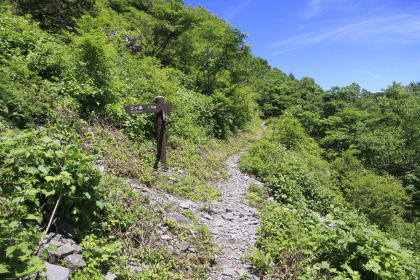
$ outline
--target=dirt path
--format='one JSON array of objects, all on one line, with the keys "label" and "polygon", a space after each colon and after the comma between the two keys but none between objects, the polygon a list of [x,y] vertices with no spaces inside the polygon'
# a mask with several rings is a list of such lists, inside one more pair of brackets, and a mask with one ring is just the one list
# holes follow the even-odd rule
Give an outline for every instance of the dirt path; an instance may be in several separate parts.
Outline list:
[{"label": "dirt path", "polygon": [[240,154],[228,157],[226,168],[228,178],[223,182],[217,184],[216,187],[222,191],[222,201],[216,204],[214,208],[218,210],[213,217],[213,219],[207,222],[208,226],[212,228],[212,232],[216,237],[216,244],[220,250],[220,254],[216,259],[216,265],[213,267],[212,272],[209,276],[210,279],[237,279],[243,275],[247,275],[249,279],[253,278],[249,271],[250,266],[242,262],[240,258],[245,257],[250,248],[255,245],[256,235],[256,229],[258,225],[258,211],[254,208],[247,205],[246,194],[251,183],[262,185],[259,181],[248,176],[240,171],[238,161]]},{"label": "dirt path", "polygon": [[[161,205],[170,203],[176,206],[176,211],[166,211],[165,217],[175,219],[179,224],[191,222],[184,216],[181,213],[186,210],[192,211],[198,218],[198,223],[207,225],[215,239],[215,245],[219,250],[215,259],[215,263],[210,272],[207,278],[212,280],[237,279],[246,274],[247,279],[260,279],[256,276],[251,274],[249,264],[242,262],[242,258],[246,256],[249,250],[255,243],[257,233],[256,232],[258,224],[258,211],[254,208],[247,205],[246,194],[251,183],[262,185],[259,181],[239,171],[239,165],[238,160],[241,154],[237,154],[228,158],[226,164],[226,171],[229,177],[223,181],[214,184],[222,193],[221,202],[214,202],[210,213],[203,212],[204,204],[182,199],[160,191],[153,190],[131,183],[136,188],[146,195],[149,195],[152,202]],[[169,170],[168,173],[177,172]]]}]

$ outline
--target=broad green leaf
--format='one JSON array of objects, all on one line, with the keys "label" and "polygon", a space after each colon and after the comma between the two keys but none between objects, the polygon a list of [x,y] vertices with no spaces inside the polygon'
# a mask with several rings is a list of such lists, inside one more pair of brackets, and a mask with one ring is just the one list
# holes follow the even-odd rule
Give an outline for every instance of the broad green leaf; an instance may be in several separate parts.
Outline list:
[{"label": "broad green leaf", "polygon": [[83,177],[79,177],[77,180],[78,185],[81,186],[82,186],[84,182],[84,178]]},{"label": "broad green leaf", "polygon": [[33,196],[37,194],[38,192],[39,194],[39,190],[34,188],[30,188],[32,189],[29,189],[26,191],[28,195],[32,195]]},{"label": "broad green leaf", "polygon": [[22,277],[30,273],[28,264],[22,262],[22,263],[19,264],[15,266],[15,275],[18,277]]},{"label": "broad green leaf", "polygon": [[51,137],[45,136],[41,138],[41,141],[45,143],[48,143],[54,141],[50,138]]},{"label": "broad green leaf", "polygon": [[44,269],[45,269],[45,265],[43,260],[42,260],[37,256],[31,256],[33,257],[29,260],[28,264],[32,267],[36,269],[36,271],[40,271]]},{"label": "broad green leaf", "polygon": [[370,259],[366,266],[366,267],[375,273],[378,274],[381,269],[382,269],[380,265],[374,260]]},{"label": "broad green leaf", "polygon": [[7,265],[1,264],[0,265],[0,274],[8,273],[9,272],[8,267]]},{"label": "broad green leaf", "polygon": [[65,175],[63,179],[62,178],[63,184],[70,185],[71,183],[71,178],[72,180],[71,175],[72,174],[70,174],[66,172],[65,171]]},{"label": "broad green leaf", "polygon": [[334,220],[334,218],[331,214],[327,214],[326,217],[328,221],[330,221]]},{"label": "broad green leaf", "polygon": [[101,201],[96,201],[96,205],[102,210],[104,208],[105,204]]},{"label": "broad green leaf", "polygon": [[93,250],[99,253],[103,253],[104,251],[102,248],[96,247],[94,248],[93,249]]},{"label": "broad green leaf", "polygon": [[48,249],[50,249],[54,251],[58,250],[57,249],[57,245],[50,244],[48,247]]},{"label": "broad green leaf", "polygon": [[15,245],[16,246],[11,246],[7,247],[5,251],[6,255],[6,257],[10,257],[12,253],[16,250],[17,246]]},{"label": "broad green leaf", "polygon": [[9,228],[14,228],[19,226],[19,222],[17,221],[11,221],[8,225]]},{"label": "broad green leaf", "polygon": [[13,198],[13,199],[11,203],[13,204],[17,204],[24,201],[25,200],[24,197],[17,197]]},{"label": "broad green leaf", "polygon": [[46,259],[48,258],[49,254],[47,249],[45,249],[42,254]]},{"label": "broad green leaf", "polygon": [[[84,192],[84,194],[87,199],[91,199],[91,195],[87,192]],[[101,209],[102,209],[102,208],[101,207]]]},{"label": "broad green leaf", "polygon": [[326,261],[322,261],[324,262],[321,262],[319,267],[322,269],[328,269],[330,266],[328,262]]},{"label": "broad green leaf", "polygon": [[26,216],[25,219],[32,220],[36,220],[38,222],[42,222],[42,220],[43,218],[39,216],[37,216],[33,214],[30,214]]},{"label": "broad green leaf", "polygon": [[48,174],[49,173],[48,169],[44,166],[40,165],[39,167],[38,165],[38,170],[45,174]]},{"label": "broad green leaf", "polygon": [[348,242],[352,242],[353,243],[357,242],[355,238],[353,236],[349,236],[351,237],[348,237]]},{"label": "broad green leaf", "polygon": [[41,192],[47,196],[47,197],[55,194],[56,192],[55,188],[54,190],[54,185],[50,183],[47,183],[43,185],[45,187],[41,189]]},{"label": "broad green leaf", "polygon": [[47,182],[51,181],[55,179],[53,176],[46,176],[44,177]]},{"label": "broad green leaf", "polygon": [[39,172],[39,170],[37,168],[33,167],[29,167],[24,170],[28,173],[34,174],[38,174]]}]

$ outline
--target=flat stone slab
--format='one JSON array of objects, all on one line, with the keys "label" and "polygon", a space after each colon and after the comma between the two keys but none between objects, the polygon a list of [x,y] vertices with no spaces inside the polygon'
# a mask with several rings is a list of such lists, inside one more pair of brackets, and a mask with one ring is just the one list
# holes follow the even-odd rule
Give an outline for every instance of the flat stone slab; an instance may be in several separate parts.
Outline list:
[{"label": "flat stone slab", "polygon": [[75,253],[77,254],[81,254],[83,249],[84,248],[76,244],[73,244],[72,246],[74,250]]},{"label": "flat stone slab", "polygon": [[72,254],[74,255],[70,255],[64,258],[65,261],[70,265],[72,269],[77,269],[78,266],[82,266],[83,267],[87,266],[86,262],[83,260],[83,256],[79,254]]},{"label": "flat stone slab", "polygon": [[224,221],[222,219],[218,219],[216,220],[215,221],[215,226],[220,227],[224,225]]},{"label": "flat stone slab", "polygon": [[229,276],[234,276],[238,275],[234,268],[224,268],[223,273],[222,271],[222,275]]},{"label": "flat stone slab", "polygon": [[222,214],[222,217],[226,220],[231,221],[235,219],[233,218],[235,218],[233,214],[229,213],[225,214]]},{"label": "flat stone slab", "polygon": [[189,204],[185,202],[181,202],[180,205],[181,208],[185,209],[189,209],[190,207],[190,205]]},{"label": "flat stone slab", "polygon": [[60,258],[62,258],[71,254],[75,251],[75,250],[71,244],[67,243],[57,249],[55,253],[56,256]]},{"label": "flat stone slab", "polygon": [[256,228],[249,228],[248,231],[248,233],[252,235],[256,235],[257,231]]},{"label": "flat stone slab", "polygon": [[46,265],[46,276],[48,280],[68,280],[69,278],[70,271],[69,269],[64,267],[51,264],[47,262],[43,263]]},{"label": "flat stone slab", "polygon": [[190,243],[186,241],[183,241],[179,243],[177,247],[182,251],[185,251],[189,248],[190,244]]},{"label": "flat stone slab", "polygon": [[164,240],[169,240],[170,238],[170,236],[168,235],[161,235],[161,239]]}]

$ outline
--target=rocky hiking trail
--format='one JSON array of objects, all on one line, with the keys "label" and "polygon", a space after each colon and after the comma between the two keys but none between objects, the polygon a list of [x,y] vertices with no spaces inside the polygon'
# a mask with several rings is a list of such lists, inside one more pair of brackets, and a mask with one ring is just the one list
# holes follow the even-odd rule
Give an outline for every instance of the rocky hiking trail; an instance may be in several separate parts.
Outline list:
[{"label": "rocky hiking trail", "polygon": [[[165,217],[174,219],[179,224],[192,224],[192,222],[181,213],[188,210],[194,213],[198,219],[198,224],[207,225],[211,233],[215,238],[215,245],[218,249],[214,264],[211,268],[208,278],[213,280],[232,279],[239,279],[242,275],[249,279],[259,279],[258,275],[253,275],[249,263],[243,262],[243,259],[247,254],[250,248],[254,246],[256,239],[259,213],[257,209],[248,205],[246,195],[251,184],[263,185],[258,180],[243,173],[239,169],[239,153],[228,158],[226,162],[226,171],[228,178],[214,184],[222,193],[220,201],[213,202],[211,211],[205,211],[206,206],[205,203],[196,202],[179,198],[163,192],[149,189],[143,186],[130,183],[145,195],[149,196],[152,203],[163,205],[172,204],[176,210],[172,211],[165,210]],[[176,244],[180,251],[188,252],[189,250],[194,253],[194,248],[190,248],[190,244],[187,240]],[[161,233],[161,239],[166,240],[170,238],[165,232],[165,228]],[[169,170],[165,173],[175,173],[178,171],[173,170]]]}]

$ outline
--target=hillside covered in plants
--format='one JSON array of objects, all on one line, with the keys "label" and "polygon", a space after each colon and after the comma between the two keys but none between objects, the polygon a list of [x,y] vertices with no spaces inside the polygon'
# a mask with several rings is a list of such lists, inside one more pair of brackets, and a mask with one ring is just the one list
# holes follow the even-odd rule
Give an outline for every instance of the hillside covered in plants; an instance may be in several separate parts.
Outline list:
[{"label": "hillside covered in plants", "polygon": [[[341,88],[323,89],[310,77],[298,79],[270,66],[266,60],[252,55],[252,48],[245,43],[246,34],[202,7],[186,7],[182,0],[50,0],[5,0],[0,5],[0,279],[35,278],[45,267],[44,262],[50,259],[49,251],[38,252],[54,218],[65,219],[75,225],[75,237],[84,249],[85,267],[71,273],[70,279],[103,279],[103,267],[110,267],[118,279],[206,279],[217,253],[209,229],[204,226],[186,230],[169,220],[128,182],[208,205],[221,198],[220,191],[212,184],[227,177],[224,166],[227,157],[249,147],[240,160],[241,169],[249,174],[255,174],[266,187],[252,186],[248,195],[250,203],[260,208],[260,224],[257,243],[245,259],[261,277],[284,279],[419,279],[420,269],[420,83],[384,85],[382,92],[371,93],[354,84]],[[168,168],[180,175],[174,176],[159,167],[155,169],[155,114],[126,115],[123,105],[152,104],[158,95],[174,105],[167,124]],[[180,240],[190,240],[197,248],[193,255],[178,254],[154,235],[159,227],[165,227]],[[146,264],[150,268],[133,272],[127,268],[127,263]],[[183,215],[196,220],[189,211]]]}]

